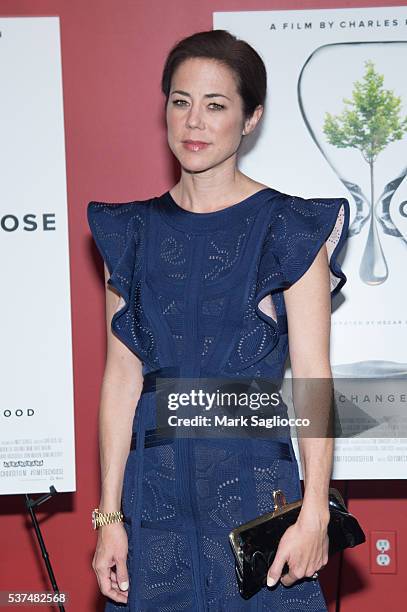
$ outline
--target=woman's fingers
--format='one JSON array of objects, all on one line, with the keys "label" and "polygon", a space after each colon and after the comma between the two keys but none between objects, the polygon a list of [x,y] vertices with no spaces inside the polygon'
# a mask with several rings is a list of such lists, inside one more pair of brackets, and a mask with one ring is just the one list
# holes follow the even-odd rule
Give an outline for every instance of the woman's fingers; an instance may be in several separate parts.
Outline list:
[{"label": "woman's fingers", "polygon": [[127,536],[123,528],[119,528],[115,525],[109,525],[110,530],[102,532],[99,535],[96,551],[92,562],[92,566],[96,574],[101,593],[114,601],[126,603],[128,598],[129,579],[126,562],[128,550],[127,543]]},{"label": "woman's fingers", "polygon": [[[111,594],[110,596],[112,600],[113,599],[116,601],[122,601],[127,602],[128,594],[128,590],[122,591],[119,587],[117,579],[117,574],[115,569],[111,568],[110,573],[110,577],[112,589],[113,589],[116,595],[114,598]],[[123,598],[118,599],[120,598],[117,597],[121,595],[125,596],[123,600]]]},{"label": "woman's fingers", "polygon": [[127,602],[128,595],[127,591],[122,592],[118,587],[117,583],[117,579],[115,576],[115,571],[110,567],[106,567],[98,566],[96,569],[100,590],[102,594],[108,597],[117,602]]},{"label": "woman's fingers", "polygon": [[298,580],[304,577],[304,571],[299,569],[289,568],[289,572],[285,574],[281,578],[281,582],[284,586],[288,587],[295,583]]},{"label": "woman's fingers", "polygon": [[281,546],[279,546],[277,550],[276,555],[273,562],[268,571],[267,576],[267,586],[273,586],[279,581],[281,576],[282,570],[287,559],[285,555]]},{"label": "woman's fingers", "polygon": [[117,582],[121,591],[127,591],[129,587],[129,581],[127,567],[126,563],[126,559],[122,558],[118,558],[120,559],[116,559],[116,576]]},{"label": "woman's fingers", "polygon": [[[278,546],[275,558],[267,573],[267,585],[272,586],[280,580],[284,586],[289,587],[297,581],[306,577],[310,577],[325,565],[328,559],[328,538],[326,534],[322,537],[320,533],[309,534],[297,523],[288,528],[282,537]],[[288,572],[282,575],[282,571],[286,562],[289,568]]]}]

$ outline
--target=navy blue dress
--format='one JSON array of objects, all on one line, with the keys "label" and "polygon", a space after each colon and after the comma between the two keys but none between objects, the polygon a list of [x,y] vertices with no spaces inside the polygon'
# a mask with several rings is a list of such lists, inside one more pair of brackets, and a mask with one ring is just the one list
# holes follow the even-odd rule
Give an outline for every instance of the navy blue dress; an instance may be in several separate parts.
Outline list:
[{"label": "navy blue dress", "polygon": [[95,242],[111,274],[108,282],[123,298],[112,320],[112,330],[121,341],[142,360],[145,386],[135,409],[131,447],[125,467],[122,502],[129,547],[127,561],[130,583],[127,605],[107,600],[105,612],[124,610],[134,612],[162,611],[221,612],[320,612],[328,610],[318,580],[303,579],[286,588],[279,582],[273,588],[264,587],[248,601],[238,593],[233,554],[227,535],[232,528],[274,508],[272,490],[282,488],[289,503],[302,497],[298,469],[290,436],[284,443],[275,440],[180,438],[158,440],[154,430],[156,426],[154,376],[206,377],[210,376],[282,379],[288,350],[287,323],[283,291],[304,274],[325,242],[328,251],[332,296],[337,294],[347,279],[336,259],[346,240],[349,221],[349,202],[343,198],[304,198],[286,194],[272,188],[265,188],[226,209],[208,213],[189,212],[178,205],[168,191],[153,199],[124,203],[89,202],[88,220]]}]

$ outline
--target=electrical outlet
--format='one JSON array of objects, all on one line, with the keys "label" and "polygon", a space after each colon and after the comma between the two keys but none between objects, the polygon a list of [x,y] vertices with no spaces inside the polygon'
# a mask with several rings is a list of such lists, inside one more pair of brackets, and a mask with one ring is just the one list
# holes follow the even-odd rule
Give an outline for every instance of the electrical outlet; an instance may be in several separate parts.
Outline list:
[{"label": "electrical outlet", "polygon": [[397,573],[397,558],[396,535],[396,531],[370,531],[370,573],[378,573],[393,574]]}]

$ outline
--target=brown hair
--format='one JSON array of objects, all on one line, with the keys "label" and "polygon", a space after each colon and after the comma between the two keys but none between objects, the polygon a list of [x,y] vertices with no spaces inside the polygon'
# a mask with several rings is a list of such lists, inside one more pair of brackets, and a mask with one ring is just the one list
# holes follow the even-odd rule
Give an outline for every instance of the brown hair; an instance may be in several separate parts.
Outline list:
[{"label": "brown hair", "polygon": [[182,62],[190,58],[207,58],[215,60],[227,66],[233,73],[235,77],[238,91],[242,99],[245,119],[251,117],[256,107],[264,104],[267,86],[267,75],[264,62],[252,46],[225,30],[213,30],[198,32],[177,42],[170,51],[166,59],[161,81],[161,89],[166,97],[166,104],[168,101],[172,78],[175,71]]}]

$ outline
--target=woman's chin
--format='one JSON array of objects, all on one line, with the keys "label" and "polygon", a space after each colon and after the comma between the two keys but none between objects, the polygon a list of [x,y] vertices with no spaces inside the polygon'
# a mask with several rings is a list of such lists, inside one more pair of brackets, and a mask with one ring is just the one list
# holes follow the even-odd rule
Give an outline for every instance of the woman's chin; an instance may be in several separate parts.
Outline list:
[{"label": "woman's chin", "polygon": [[179,160],[182,168],[185,172],[192,173],[199,173],[204,172],[212,168],[215,164],[207,163],[203,163],[202,161],[194,163],[192,163],[189,161]]}]

